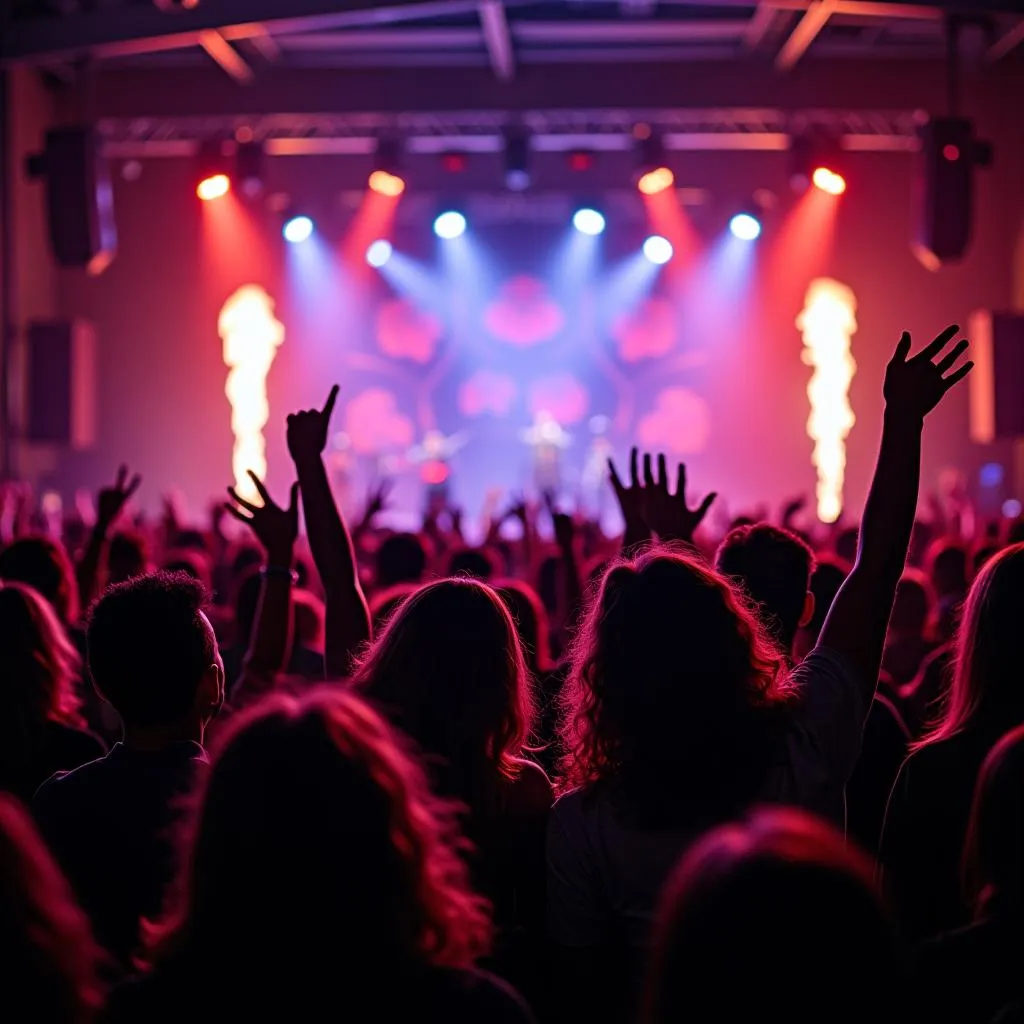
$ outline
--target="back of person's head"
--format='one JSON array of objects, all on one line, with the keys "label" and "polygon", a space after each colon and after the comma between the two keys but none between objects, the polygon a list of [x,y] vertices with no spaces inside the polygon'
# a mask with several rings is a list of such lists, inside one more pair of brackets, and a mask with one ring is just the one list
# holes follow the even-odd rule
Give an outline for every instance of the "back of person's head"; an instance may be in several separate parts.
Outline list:
[{"label": "back of person's head", "polygon": [[849,564],[836,557],[825,555],[817,560],[811,576],[810,590],[814,597],[814,609],[812,615],[805,628],[812,633],[816,642],[824,625],[825,620],[838,592],[849,573]]},{"label": "back of person's head", "polygon": [[453,552],[449,559],[447,572],[449,576],[461,576],[478,579],[487,582],[497,575],[499,571],[498,561],[489,550],[479,548],[464,548]]},{"label": "back of person's head", "polygon": [[1024,894],[1024,724],[1010,731],[991,750],[978,776],[964,853],[965,894],[970,905],[980,914],[1002,914],[1020,919],[1024,906],[1021,899]]},{"label": "back of person's head", "polygon": [[976,724],[996,733],[1006,731],[1024,722],[1024,683],[1020,677],[1024,661],[1024,543],[1004,549],[986,564],[973,582],[967,596],[956,640],[956,663],[951,686],[939,722],[919,745],[946,739]]},{"label": "back of person's head", "polygon": [[718,828],[699,841],[682,860],[663,892],[650,963],[644,1018],[647,1024],[675,1024],[680,1021],[708,1024],[719,1021],[784,1020],[804,1024],[826,1020],[861,1024],[865,1020],[903,1021],[903,961],[892,923],[874,888],[870,862],[851,848],[833,828],[797,810],[757,811],[746,820]]},{"label": "back of person's head", "polygon": [[325,610],[324,603],[310,591],[297,586],[292,593],[292,611],[294,622],[295,643],[322,652],[324,648]]},{"label": "back of person's head", "polygon": [[809,598],[809,586],[814,560],[810,547],[792,532],[763,523],[734,529],[725,537],[718,549],[715,561],[717,570],[742,586],[761,612],[766,626],[784,652],[790,652],[798,628],[808,620],[813,612],[813,598]]},{"label": "back of person's head", "polygon": [[[183,875],[168,920],[150,936],[156,959],[184,963],[208,982],[211,964],[218,963],[225,985],[235,986],[240,976],[260,977],[259,991],[290,989],[296,1001],[336,987],[338,968],[344,968],[350,989],[364,982],[380,985],[382,967],[397,984],[404,968],[434,965],[466,967],[487,948],[490,935],[486,904],[471,892],[453,809],[432,796],[421,767],[406,753],[401,736],[351,691],[323,686],[302,697],[275,695],[234,718],[221,738],[195,812]],[[366,976],[355,965],[371,969]]]},{"label": "back of person's head", "polygon": [[107,562],[109,583],[116,584],[146,573],[148,569],[149,558],[147,544],[145,538],[141,533],[122,531],[111,537],[108,547]]},{"label": "back of person's head", "polygon": [[397,609],[373,644],[366,650],[354,675],[354,684],[429,754],[443,758],[460,778],[452,782],[466,799],[465,786],[475,783],[463,773],[477,772],[488,763],[508,776],[516,774],[519,754],[533,726],[533,703],[530,682],[514,622],[497,593],[485,583],[466,579],[446,579],[427,584],[408,597]]},{"label": "back of person's head", "polygon": [[956,541],[947,539],[937,541],[930,547],[928,560],[929,574],[935,591],[939,598],[962,596],[968,590],[968,570],[969,560],[967,551],[964,545]]},{"label": "back of person's head", "polygon": [[213,630],[203,611],[207,593],[199,583],[184,573],[159,572],[110,587],[91,609],[87,630],[88,663],[96,689],[116,710],[127,728],[159,729],[194,720],[205,721],[215,713],[223,698],[223,670]]},{"label": "back of person's head", "polygon": [[420,583],[426,570],[427,554],[423,544],[419,537],[410,533],[400,533],[388,537],[380,544],[375,557],[375,582],[377,587],[384,588],[401,583]]},{"label": "back of person's head", "polygon": [[163,572],[176,573],[183,573],[191,577],[207,589],[211,586],[212,578],[212,566],[211,561],[207,553],[197,548],[181,548],[168,552],[162,566]]},{"label": "back of person's head", "polygon": [[87,1024],[96,1017],[103,1001],[98,977],[101,955],[93,939],[88,919],[78,906],[70,888],[32,824],[30,816],[14,798],[0,792],[0,949],[3,955],[2,1017],[9,1020],[29,1020],[59,1024]]},{"label": "back of person's head", "polygon": [[405,583],[395,585],[383,590],[375,592],[370,599],[369,603],[374,635],[378,635],[404,600],[418,590],[418,584]]},{"label": "back of person's head", "polygon": [[525,659],[532,673],[536,676],[551,670],[551,657],[548,616],[539,597],[531,587],[519,580],[510,579],[501,581],[497,586],[498,593],[507,606],[514,621],[522,644]]},{"label": "back of person's head", "polygon": [[631,559],[621,559],[609,568],[580,625],[573,650],[570,673],[564,691],[565,712],[560,731],[565,754],[561,766],[565,788],[608,782],[619,788],[630,811],[652,819],[679,811],[714,819],[743,807],[762,787],[771,744],[768,712],[787,697],[782,678],[783,660],[741,592],[702,559],[687,552],[654,547]]},{"label": "back of person's head", "polygon": [[41,535],[22,538],[13,542],[0,553],[0,579],[27,584],[48,601],[53,606],[62,622],[68,625],[76,624],[80,614],[77,584],[73,566],[65,548],[57,540]]},{"label": "back of person's head", "polygon": [[906,569],[898,584],[888,629],[893,633],[911,636],[924,636],[930,627],[935,611],[935,600],[928,577],[918,570]]}]

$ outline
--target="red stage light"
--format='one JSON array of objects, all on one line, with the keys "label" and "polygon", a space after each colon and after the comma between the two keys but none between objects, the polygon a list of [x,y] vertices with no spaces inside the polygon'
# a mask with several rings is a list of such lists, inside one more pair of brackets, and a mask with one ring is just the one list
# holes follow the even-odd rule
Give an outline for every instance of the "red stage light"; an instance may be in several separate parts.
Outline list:
[{"label": "red stage light", "polygon": [[585,172],[591,169],[593,165],[593,157],[591,153],[583,151],[572,151],[568,157],[568,164],[571,171],[576,172]]},{"label": "red stage light", "polygon": [[197,184],[196,193],[201,200],[208,201],[221,197],[230,191],[231,183],[227,174],[221,173],[215,173],[204,178]]},{"label": "red stage light", "polygon": [[828,168],[820,165],[813,172],[812,179],[814,186],[820,190],[835,196],[841,195],[846,191],[847,185],[844,177]]},{"label": "red stage light", "polygon": [[958,146],[950,143],[945,145],[942,150],[942,154],[945,160],[949,162],[956,162],[960,157],[960,150]]},{"label": "red stage light", "polygon": [[662,166],[645,173],[639,178],[637,185],[640,192],[646,195],[654,195],[671,188],[674,183],[674,174],[669,168]]},{"label": "red stage light", "polygon": [[461,152],[447,152],[442,154],[441,159],[442,166],[446,172],[453,173],[460,173],[466,170],[468,160],[465,154]]},{"label": "red stage light", "polygon": [[371,173],[368,181],[368,185],[370,189],[384,196],[395,197],[401,195],[405,188],[405,181],[399,176],[384,170],[376,170]]}]

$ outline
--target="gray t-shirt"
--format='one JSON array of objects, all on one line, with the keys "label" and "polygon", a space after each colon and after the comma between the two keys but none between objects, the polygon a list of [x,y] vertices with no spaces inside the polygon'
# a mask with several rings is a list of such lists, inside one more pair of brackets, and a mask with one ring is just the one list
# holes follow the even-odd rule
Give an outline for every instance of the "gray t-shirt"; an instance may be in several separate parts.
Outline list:
[{"label": "gray t-shirt", "polygon": [[[547,930],[553,943],[573,948],[600,946],[618,940],[633,948],[644,948],[661,889],[678,858],[695,837],[691,832],[647,832],[622,825],[604,795],[576,791],[560,798],[551,810],[547,840]],[[844,788],[859,756],[861,738],[869,702],[852,666],[841,654],[819,646],[793,672],[791,678],[801,695],[791,711],[784,737],[783,754],[763,789],[763,802],[796,805],[844,827]]]}]

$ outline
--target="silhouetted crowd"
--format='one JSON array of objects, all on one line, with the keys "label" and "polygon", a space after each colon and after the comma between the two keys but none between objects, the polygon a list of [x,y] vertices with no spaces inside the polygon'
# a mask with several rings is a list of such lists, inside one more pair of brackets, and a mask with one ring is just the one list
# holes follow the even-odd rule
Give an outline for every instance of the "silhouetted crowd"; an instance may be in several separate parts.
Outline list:
[{"label": "silhouetted crowd", "polygon": [[495,516],[481,545],[464,544],[460,511],[433,500],[417,534],[384,529],[389,487],[374,488],[357,523],[339,514],[323,457],[337,387],[324,406],[287,417],[287,444],[298,477],[286,504],[276,504],[259,478],[194,528],[168,499],[159,523],[133,511],[139,479],[122,470],[89,511],[47,516],[18,485],[5,488],[0,557],[0,998],[4,1020],[42,1022],[300,1021],[697,1022],[754,1020],[1010,1024],[1021,1021],[1024,731],[1024,522],[982,522],[962,494],[949,493],[917,517],[924,418],[971,368],[954,325],[914,355],[904,333],[884,376],[885,409],[877,466],[859,525],[811,523],[800,502],[712,527],[715,494],[688,504],[685,468],[633,450],[628,468],[609,466],[625,534],[612,539],[548,495]]}]

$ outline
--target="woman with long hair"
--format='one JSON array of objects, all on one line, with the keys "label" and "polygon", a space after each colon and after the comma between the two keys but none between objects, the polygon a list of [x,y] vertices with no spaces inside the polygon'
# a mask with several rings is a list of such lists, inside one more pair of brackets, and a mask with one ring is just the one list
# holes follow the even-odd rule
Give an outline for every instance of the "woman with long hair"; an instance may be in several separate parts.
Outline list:
[{"label": "woman with long hair", "polygon": [[51,1024],[91,1024],[103,1001],[99,977],[102,953],[94,941],[87,917],[77,904],[70,888],[33,826],[31,818],[17,800],[0,793],[0,948],[3,952],[2,1016],[8,1020],[30,1019]]},{"label": "woman with long hair", "polygon": [[541,929],[544,901],[544,844],[547,816],[554,796],[543,770],[523,756],[533,729],[534,709],[531,682],[514,622],[498,594],[487,583],[455,577],[427,584],[408,597],[396,610],[356,667],[352,684],[415,743],[426,760],[433,785],[443,795],[461,802],[469,810],[463,826],[476,848],[470,859],[475,884],[492,900],[501,937],[495,968],[529,989],[534,971],[532,951],[540,944],[527,938]]},{"label": "woman with long hair", "polygon": [[670,492],[665,458],[644,458],[642,480],[634,448],[627,487],[612,465],[612,480],[630,539],[649,533],[690,545],[679,549],[654,548],[610,566],[578,632],[567,687],[563,727],[563,795],[552,810],[548,839],[548,928],[569,1000],[585,992],[598,1014],[610,1005],[629,1006],[635,997],[658,893],[675,861],[696,835],[760,802],[792,804],[843,825],[843,791],[857,761],[865,721],[875,691],[890,612],[907,553],[917,501],[923,419],[948,389],[970,371],[970,363],[949,372],[968,345],[964,340],[942,355],[959,328],[952,325],[914,357],[909,334],[903,334],[885,373],[886,406],[880,450],[861,525],[857,559],[830,608],[815,648],[787,675],[783,656],[739,590],[692,551],[692,539],[714,496],[692,509],[686,504],[686,467],[679,465],[675,493]]},{"label": "woman with long hair", "polygon": [[0,787],[28,801],[41,783],[57,771],[73,769],[106,753],[98,737],[84,730],[74,686],[80,667],[80,658],[52,606],[30,587],[17,583],[1,583],[0,588]]},{"label": "woman with long hair", "polygon": [[1024,543],[1002,550],[982,568],[969,590],[957,636],[953,678],[940,719],[913,748],[901,770],[890,798],[879,852],[886,881],[905,926],[912,934],[923,937],[966,923],[969,914],[961,893],[959,868],[978,771],[990,749],[1003,734],[1024,722],[1024,628]]},{"label": "woman with long hair", "polygon": [[461,842],[451,806],[432,796],[421,768],[404,752],[402,737],[365,703],[349,692],[322,688],[303,697],[275,696],[239,715],[230,725],[197,802],[182,875],[165,920],[151,930],[145,974],[113,995],[111,1021],[379,1019],[528,1020],[517,996],[471,966],[489,948],[491,929],[486,902],[473,892],[459,850]]},{"label": "woman with long hair", "polygon": [[[674,872],[662,897],[647,979],[643,1019],[646,1024],[710,1024],[721,1021],[782,1020],[799,1024],[906,1021],[904,960],[891,919],[876,892],[868,859],[845,843],[842,834],[806,814],[789,809],[759,810],[743,821],[722,826],[705,836],[688,852]],[[785,963],[797,967],[800,977],[786,979]]]}]

